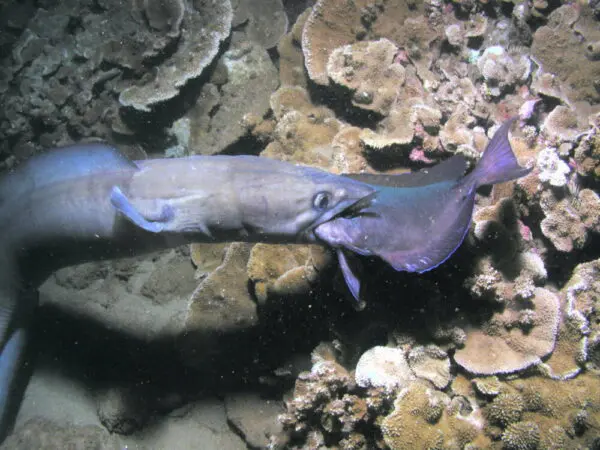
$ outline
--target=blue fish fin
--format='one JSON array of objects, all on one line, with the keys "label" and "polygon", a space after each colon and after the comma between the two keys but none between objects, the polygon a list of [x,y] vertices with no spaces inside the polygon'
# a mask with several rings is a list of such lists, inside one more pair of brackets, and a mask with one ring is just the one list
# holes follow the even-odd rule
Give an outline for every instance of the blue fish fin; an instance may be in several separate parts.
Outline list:
[{"label": "blue fish fin", "polygon": [[425,168],[415,172],[389,175],[381,174],[344,174],[344,176],[366,183],[378,186],[397,187],[395,188],[419,187],[450,180],[456,180],[462,176],[465,172],[467,167],[466,160],[463,155],[455,155],[450,158],[432,167]]},{"label": "blue fish fin", "polygon": [[376,252],[378,256],[392,266],[395,270],[400,271],[423,273],[435,268],[450,258],[462,243],[470,227],[475,197],[475,189],[473,188],[464,200],[456,217],[448,227],[442,232],[427,239],[426,245],[408,249],[403,249],[395,250],[390,247],[382,251]]},{"label": "blue fish fin", "polygon": [[154,233],[159,233],[165,230],[166,226],[173,217],[173,210],[167,206],[164,206],[156,218],[149,219],[143,216],[133,205],[121,190],[120,188],[115,186],[111,191],[110,200],[112,205],[129,220],[137,226],[147,231]]},{"label": "blue fish fin", "polygon": [[465,183],[473,183],[477,186],[488,185],[509,181],[519,178],[528,174],[533,169],[520,166],[512,149],[508,138],[510,127],[518,117],[514,117],[503,123],[495,133],[485,150],[475,169],[465,178]]},{"label": "blue fish fin", "polygon": [[360,263],[356,259],[349,255],[347,256],[341,249],[337,249],[337,254],[340,267],[347,286],[355,301],[354,306],[357,310],[362,310],[365,306],[365,302],[360,299],[361,282],[357,273],[360,269]]}]

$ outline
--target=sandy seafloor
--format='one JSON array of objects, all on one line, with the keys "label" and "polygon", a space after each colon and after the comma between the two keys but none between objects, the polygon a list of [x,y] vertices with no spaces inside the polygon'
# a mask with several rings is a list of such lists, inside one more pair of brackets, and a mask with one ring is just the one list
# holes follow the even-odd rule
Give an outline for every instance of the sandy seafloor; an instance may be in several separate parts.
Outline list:
[{"label": "sandy seafloor", "polygon": [[459,153],[475,164],[497,126],[512,116],[520,116],[509,138],[520,163],[533,169],[525,178],[479,190],[471,228],[463,245],[445,264],[423,275],[396,272],[381,261],[364,259],[364,309],[356,312],[333,255],[326,247],[223,244],[186,246],[142,257],[63,268],[42,284],[27,363],[31,376],[13,431],[0,448],[279,449],[600,449],[600,5],[599,1],[389,0],[143,0],[0,0],[0,169],[6,172],[42,150],[78,142],[107,141],[133,159],[204,154],[254,154],[314,166],[336,173],[398,173],[428,167]]}]

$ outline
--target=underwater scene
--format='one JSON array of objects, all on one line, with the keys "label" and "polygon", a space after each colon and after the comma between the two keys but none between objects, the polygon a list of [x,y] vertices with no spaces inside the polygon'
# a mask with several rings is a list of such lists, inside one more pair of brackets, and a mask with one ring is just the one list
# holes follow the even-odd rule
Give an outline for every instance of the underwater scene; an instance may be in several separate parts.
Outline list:
[{"label": "underwater scene", "polygon": [[600,449],[600,0],[0,0],[0,449],[70,449],[473,450]]}]

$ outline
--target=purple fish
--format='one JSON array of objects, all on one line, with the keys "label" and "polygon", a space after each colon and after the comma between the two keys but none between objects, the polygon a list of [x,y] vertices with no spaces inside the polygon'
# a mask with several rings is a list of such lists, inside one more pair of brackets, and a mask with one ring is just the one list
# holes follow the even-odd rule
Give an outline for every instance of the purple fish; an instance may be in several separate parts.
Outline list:
[{"label": "purple fish", "polygon": [[359,262],[352,254],[379,257],[391,265],[395,270],[422,273],[433,269],[448,259],[462,243],[471,223],[476,190],[479,186],[499,183],[519,178],[529,173],[531,169],[519,165],[509,143],[508,132],[515,119],[511,119],[503,124],[494,135],[474,170],[465,176],[466,162],[463,156],[457,155],[433,167],[412,173],[397,175],[353,174],[348,176],[372,185],[377,188],[378,192],[368,206],[362,208],[352,216],[340,216],[317,227],[314,232],[318,238],[336,249],[341,269],[349,289],[356,300],[360,298]]}]

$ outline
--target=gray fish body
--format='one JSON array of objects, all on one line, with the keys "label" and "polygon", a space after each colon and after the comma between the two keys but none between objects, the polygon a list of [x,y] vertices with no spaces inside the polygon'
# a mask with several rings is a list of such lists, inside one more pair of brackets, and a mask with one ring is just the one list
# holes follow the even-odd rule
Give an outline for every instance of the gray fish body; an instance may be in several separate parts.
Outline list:
[{"label": "gray fish body", "polygon": [[101,144],[85,144],[54,150],[33,158],[0,179],[0,441],[9,429],[14,413],[10,405],[30,318],[37,300],[36,289],[47,276],[59,268],[80,262],[128,256],[193,242],[237,241],[287,243],[292,242],[315,242],[313,228],[374,195],[375,188],[363,183],[314,169],[265,158],[241,156],[218,156],[152,160],[132,162],[114,149]]}]

